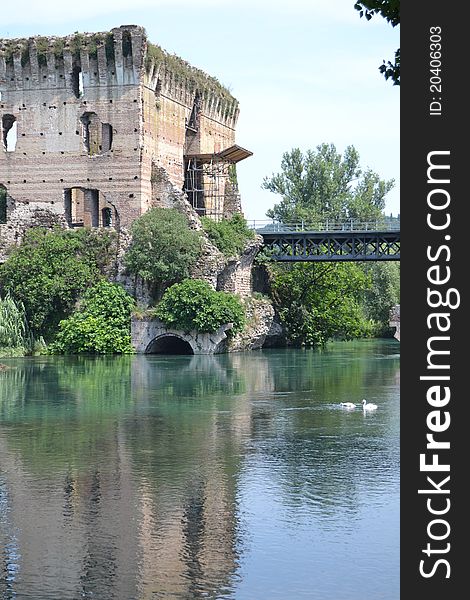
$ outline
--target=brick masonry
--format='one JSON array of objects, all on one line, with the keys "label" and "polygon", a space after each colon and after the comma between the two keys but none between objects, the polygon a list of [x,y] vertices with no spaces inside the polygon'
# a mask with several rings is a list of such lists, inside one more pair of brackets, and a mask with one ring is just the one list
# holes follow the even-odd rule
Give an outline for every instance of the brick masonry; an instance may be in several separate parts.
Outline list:
[{"label": "brick masonry", "polygon": [[[214,154],[235,144],[235,128],[239,110],[237,100],[214,79],[148,42],[144,28],[137,26],[122,26],[100,34],[75,34],[65,37],[0,40],[0,185],[6,189],[8,196],[7,220],[29,219],[27,206],[34,212],[38,206],[65,217],[69,223],[125,227],[154,204],[171,205],[173,200],[168,193],[168,183],[175,193],[181,192],[184,184],[186,154]],[[227,185],[227,206],[234,210],[233,190]],[[16,128],[16,147],[12,136]]]},{"label": "brick masonry", "polygon": [[[233,146],[239,110],[238,101],[215,79],[150,43],[142,26],[130,25],[115,28],[108,32],[57,37],[0,40],[0,186],[7,192],[6,223],[0,224],[0,261],[6,258],[9,247],[20,242],[26,229],[33,226],[111,226],[120,231],[121,252],[129,242],[128,229],[134,220],[153,206],[174,207],[188,215],[192,228],[201,229],[198,214],[184,192],[186,169],[191,156],[214,155]],[[227,259],[205,238],[204,255],[191,276],[207,280],[215,289],[233,292],[245,297],[251,294],[251,267],[262,241],[258,236],[239,257]],[[217,165],[219,175],[217,207],[213,196],[204,196],[204,210],[218,218],[241,211],[235,172],[230,170],[236,160]],[[125,276],[121,262],[115,279],[125,284],[144,303],[149,299],[144,285],[136,292],[136,283]],[[203,186],[208,182],[206,173],[201,180]]]}]

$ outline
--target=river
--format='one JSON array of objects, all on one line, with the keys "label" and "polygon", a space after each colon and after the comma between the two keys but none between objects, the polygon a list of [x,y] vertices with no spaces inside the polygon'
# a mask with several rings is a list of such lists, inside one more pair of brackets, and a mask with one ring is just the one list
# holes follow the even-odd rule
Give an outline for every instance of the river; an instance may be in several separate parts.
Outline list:
[{"label": "river", "polygon": [[[156,600],[399,600],[399,344],[394,339],[331,343],[326,351],[279,349],[215,356],[41,357],[1,360],[9,367],[0,374],[0,598],[20,600]],[[369,414],[358,408],[348,411],[338,405],[345,400],[360,403],[363,397],[379,406]]]}]

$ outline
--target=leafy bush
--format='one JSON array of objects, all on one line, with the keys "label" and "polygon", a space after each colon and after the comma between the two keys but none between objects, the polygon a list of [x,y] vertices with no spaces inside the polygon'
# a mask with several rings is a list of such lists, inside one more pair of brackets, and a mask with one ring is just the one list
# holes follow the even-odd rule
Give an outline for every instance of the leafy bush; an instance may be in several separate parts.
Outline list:
[{"label": "leafy bush", "polygon": [[254,231],[249,229],[245,220],[241,214],[236,213],[229,219],[223,219],[217,222],[207,217],[201,217],[203,227],[209,238],[220,251],[226,256],[233,256],[239,254],[245,246],[248,240],[254,238]]},{"label": "leafy bush", "polygon": [[58,322],[70,314],[78,298],[86,288],[96,281],[104,269],[114,251],[115,233],[96,233],[88,229],[66,230],[57,229],[50,231],[40,228],[34,228],[28,231],[22,244],[12,251],[8,259],[0,269],[0,284],[5,292],[9,292],[16,302],[21,302],[24,306],[28,322],[34,335],[42,334],[50,339],[55,332]]},{"label": "leafy bush", "polygon": [[272,294],[276,309],[285,328],[289,343],[296,346],[322,346],[331,338],[351,338],[371,336],[373,332],[372,323],[365,317],[361,304],[363,295],[370,285],[370,280],[359,266],[351,264],[302,263],[289,267],[276,265],[272,265]]},{"label": "leafy bush", "polygon": [[136,220],[131,226],[132,242],[124,258],[124,262],[129,272],[140,277],[151,285],[157,296],[167,284],[177,282],[189,276],[191,270],[201,253],[201,237],[199,233],[190,229],[187,218],[175,209],[163,208],[152,208]]},{"label": "leafy bush", "polygon": [[195,279],[188,279],[179,284],[175,284],[166,290],[161,301],[155,309],[155,315],[159,318],[169,327],[186,331],[193,330],[200,332],[215,332],[222,324],[233,323],[234,327],[228,332],[233,334],[242,330],[245,323],[244,307],[238,297],[230,293],[214,291],[207,282]]},{"label": "leafy bush", "polygon": [[50,347],[51,353],[60,354],[77,354],[81,353],[100,354],[116,353],[121,354],[132,353],[130,330],[130,317],[134,302],[133,298],[127,294],[122,287],[102,279],[85,293],[77,311],[68,318],[59,322],[59,332]]}]

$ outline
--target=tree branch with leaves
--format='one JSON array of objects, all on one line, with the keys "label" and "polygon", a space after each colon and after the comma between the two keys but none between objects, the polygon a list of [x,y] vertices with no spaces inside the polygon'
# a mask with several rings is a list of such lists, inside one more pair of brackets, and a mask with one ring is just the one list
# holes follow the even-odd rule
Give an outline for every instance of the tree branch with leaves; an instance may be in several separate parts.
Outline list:
[{"label": "tree branch with leaves", "polygon": [[[378,14],[394,27],[400,25],[400,0],[359,0],[354,4],[354,8],[360,13],[360,17],[364,17],[370,21],[374,16]],[[383,60],[383,64],[379,67],[379,71],[383,74],[386,80],[391,79],[394,85],[400,85],[400,47],[395,52],[394,62]]]}]

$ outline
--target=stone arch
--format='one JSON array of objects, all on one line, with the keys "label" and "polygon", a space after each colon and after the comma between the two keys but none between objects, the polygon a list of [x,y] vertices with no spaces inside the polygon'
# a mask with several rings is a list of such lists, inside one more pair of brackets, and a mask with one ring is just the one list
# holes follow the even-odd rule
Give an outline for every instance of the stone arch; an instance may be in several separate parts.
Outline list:
[{"label": "stone arch", "polygon": [[166,333],[152,339],[152,340],[148,345],[145,351],[146,354],[162,354],[185,355],[190,355],[194,354],[194,350],[190,342],[184,339],[182,336],[171,333]]},{"label": "stone arch", "polygon": [[105,207],[101,209],[101,218],[102,226],[105,227],[111,227],[113,224],[113,211],[111,207],[107,206],[105,206]]}]

